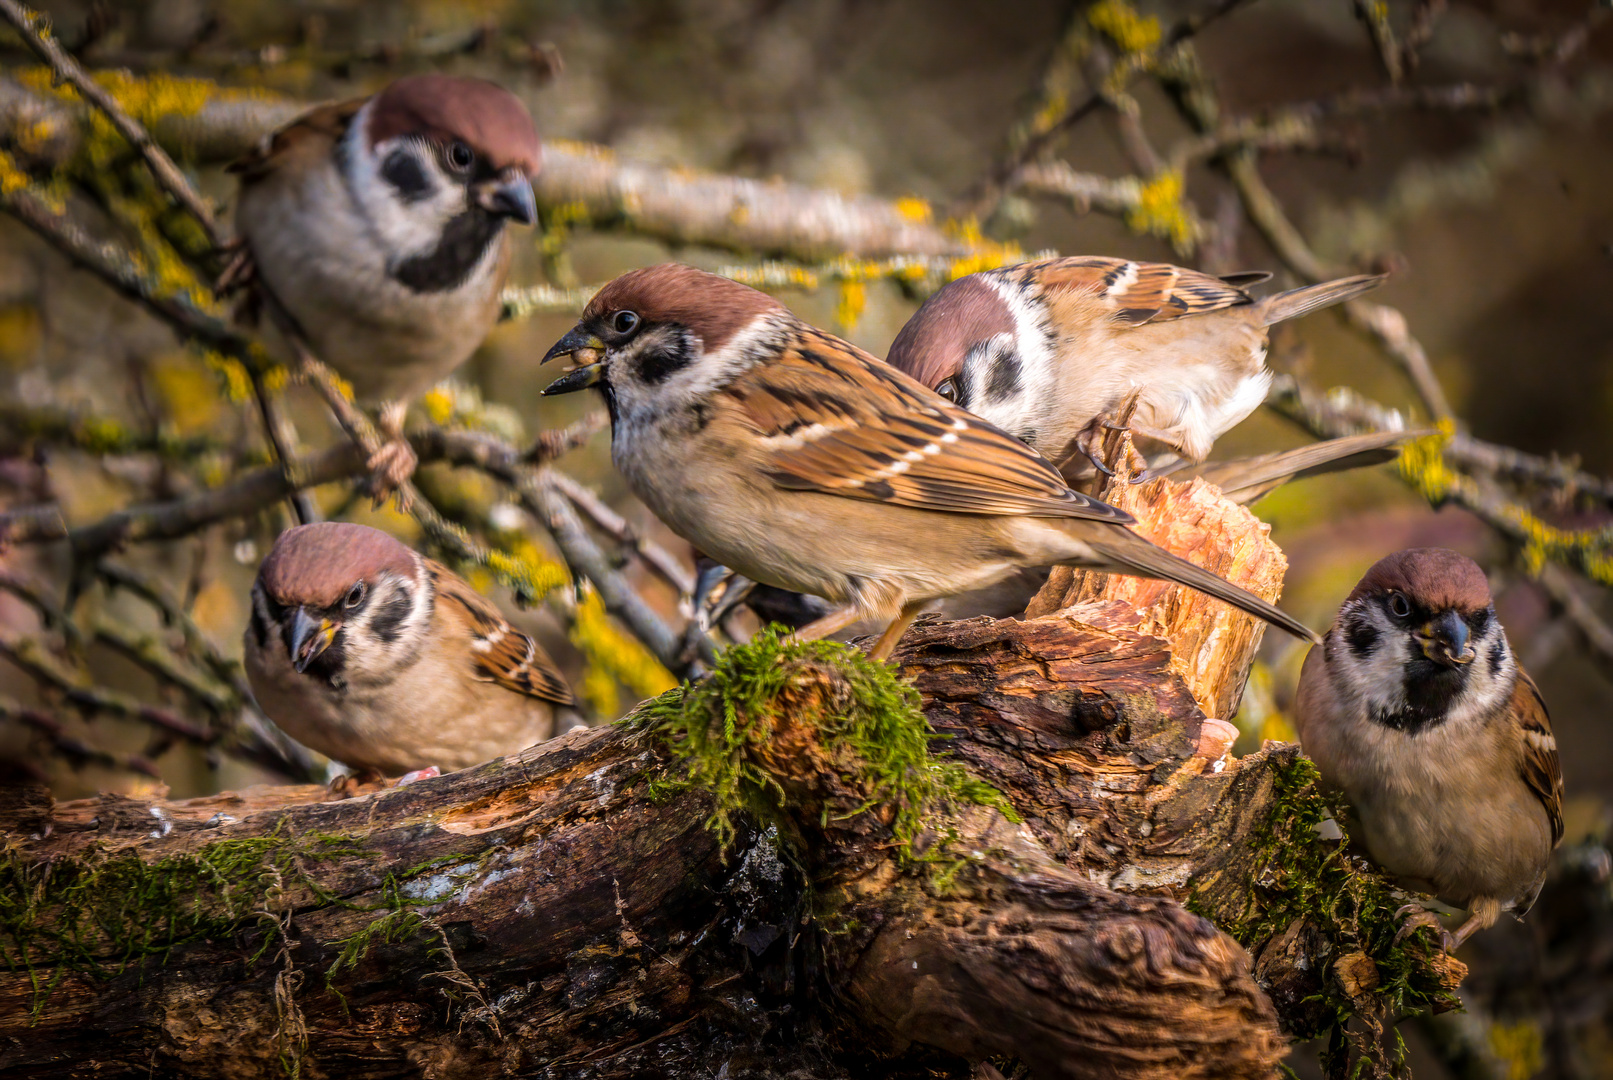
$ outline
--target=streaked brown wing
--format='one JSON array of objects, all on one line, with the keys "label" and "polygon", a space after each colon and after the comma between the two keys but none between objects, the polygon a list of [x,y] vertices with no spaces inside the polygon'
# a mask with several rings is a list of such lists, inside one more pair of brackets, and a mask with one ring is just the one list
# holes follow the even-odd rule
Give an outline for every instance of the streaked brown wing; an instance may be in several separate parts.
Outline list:
[{"label": "streaked brown wing", "polygon": [[438,602],[452,606],[469,632],[475,678],[493,683],[515,692],[567,706],[574,703],[573,695],[552,661],[533,639],[513,628],[494,604],[470,587],[468,583],[439,564],[426,560],[434,583]]},{"label": "streaked brown wing", "polygon": [[226,167],[227,172],[240,174],[242,183],[249,183],[266,175],[291,157],[312,146],[328,147],[344,135],[352,119],[368,99],[362,98],[320,106],[301,115]]},{"label": "streaked brown wing", "polygon": [[1254,303],[1253,298],[1239,286],[1261,280],[1256,274],[1232,275],[1231,281],[1169,264],[1130,261],[1112,258],[1075,256],[1015,268],[1032,272],[1046,291],[1072,290],[1100,295],[1112,307],[1115,319],[1133,325],[1164,321]]},{"label": "streaked brown wing", "polygon": [[757,367],[725,388],[771,450],[769,478],[781,488],[814,491],[929,510],[984,514],[1084,518],[1127,524],[1133,521],[1129,514],[1069,489],[1055,467],[1022,442],[950,403],[904,374],[835,337],[803,326],[793,346],[780,360]]},{"label": "streaked brown wing", "polygon": [[1524,740],[1523,752],[1520,767],[1523,778],[1545,807],[1551,826],[1554,846],[1561,841],[1564,831],[1562,803],[1563,799],[1563,782],[1559,757],[1546,706],[1535,682],[1520,668],[1513,698],[1513,705]]}]

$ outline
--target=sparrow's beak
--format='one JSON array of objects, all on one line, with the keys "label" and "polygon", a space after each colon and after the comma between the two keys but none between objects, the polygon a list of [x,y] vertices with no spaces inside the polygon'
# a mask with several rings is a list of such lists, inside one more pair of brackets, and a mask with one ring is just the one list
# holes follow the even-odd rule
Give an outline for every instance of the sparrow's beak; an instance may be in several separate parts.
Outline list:
[{"label": "sparrow's beak", "polygon": [[1455,611],[1446,611],[1418,629],[1415,636],[1425,656],[1436,663],[1453,668],[1468,664],[1475,658],[1476,652],[1469,644],[1469,629],[1465,621]]},{"label": "sparrow's beak", "polygon": [[529,178],[518,171],[512,174],[502,174],[498,177],[475,185],[473,189],[473,197],[477,204],[489,213],[497,216],[508,217],[528,226],[537,221],[537,210],[534,195]]},{"label": "sparrow's beak", "polygon": [[602,380],[605,365],[600,355],[606,347],[598,337],[586,331],[579,325],[563,337],[546,353],[541,362],[545,364],[560,356],[570,357],[577,366],[543,390],[545,396],[574,392],[596,385]]},{"label": "sparrow's beak", "polygon": [[298,607],[294,613],[290,633],[289,650],[296,672],[302,675],[311,662],[330,646],[338,629],[330,620],[322,618],[317,621],[302,607]]}]

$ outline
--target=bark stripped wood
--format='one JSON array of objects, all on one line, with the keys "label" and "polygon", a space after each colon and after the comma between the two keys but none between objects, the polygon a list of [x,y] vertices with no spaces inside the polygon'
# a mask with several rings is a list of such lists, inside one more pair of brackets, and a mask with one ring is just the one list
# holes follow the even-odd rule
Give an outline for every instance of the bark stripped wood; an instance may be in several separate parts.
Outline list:
[{"label": "bark stripped wood", "polygon": [[[1056,567],[1025,613],[1033,618],[1078,605],[1113,600],[1125,601],[1142,615],[1142,629],[1169,642],[1175,671],[1182,676],[1199,706],[1209,716],[1225,722],[1235,716],[1249,669],[1265,628],[1265,622],[1195,590],[1160,581]],[[1269,527],[1244,508],[1224,498],[1216,487],[1196,479],[1184,484],[1161,478],[1132,485],[1126,464],[1132,455],[1129,433],[1115,430],[1107,437],[1105,455],[1115,469],[1098,497],[1134,515],[1138,534],[1271,602],[1278,600],[1287,566],[1285,555],[1269,538]]]}]

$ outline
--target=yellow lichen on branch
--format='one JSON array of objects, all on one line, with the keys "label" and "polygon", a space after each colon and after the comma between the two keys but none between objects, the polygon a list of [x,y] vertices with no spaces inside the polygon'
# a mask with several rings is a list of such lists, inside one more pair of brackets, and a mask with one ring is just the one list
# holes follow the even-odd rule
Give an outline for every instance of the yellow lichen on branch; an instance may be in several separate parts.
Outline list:
[{"label": "yellow lichen on branch", "polygon": [[589,662],[583,688],[584,695],[598,716],[612,716],[621,710],[616,684],[624,685],[643,698],[654,697],[676,686],[677,681],[640,642],[622,632],[611,622],[599,593],[586,585],[577,605],[570,637]]}]

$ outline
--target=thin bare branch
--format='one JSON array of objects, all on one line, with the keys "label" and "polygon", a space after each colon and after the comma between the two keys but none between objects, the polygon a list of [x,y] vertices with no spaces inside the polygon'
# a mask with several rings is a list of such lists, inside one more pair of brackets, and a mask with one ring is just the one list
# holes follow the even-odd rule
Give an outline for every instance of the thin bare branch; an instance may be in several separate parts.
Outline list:
[{"label": "thin bare branch", "polygon": [[83,97],[104,114],[119,133],[141,154],[160,186],[195,218],[215,248],[221,244],[211,210],[183,173],[140,123],[128,115],[115,98],[96,82],[43,26],[44,18],[16,0],[0,0],[0,13],[17,31],[24,41],[51,69],[57,79],[71,83]]},{"label": "thin bare branch", "polygon": [[1613,629],[1599,614],[1569,573],[1557,565],[1545,565],[1536,579],[1551,601],[1573,627],[1589,653],[1605,673],[1613,677]]},{"label": "thin bare branch", "polygon": [[63,723],[44,711],[27,707],[8,697],[0,696],[0,719],[13,721],[41,735],[57,755],[65,759],[76,769],[88,764],[98,765],[112,770],[134,772],[159,780],[161,776],[156,766],[143,754],[120,754],[95,747],[68,733]]},{"label": "thin bare branch", "polygon": [[548,477],[581,513],[620,544],[636,553],[645,565],[686,598],[692,594],[695,582],[693,573],[662,547],[642,535],[636,527],[585,486],[563,473],[550,470]]}]

